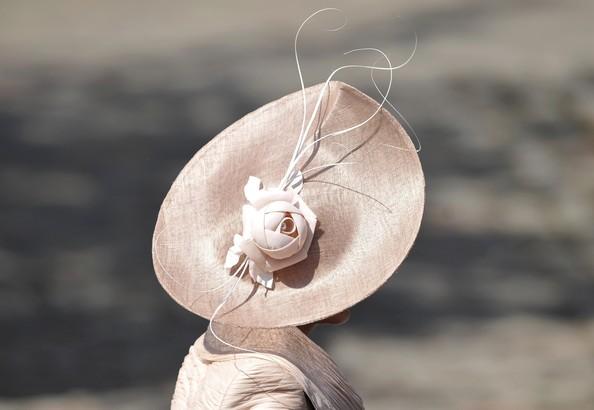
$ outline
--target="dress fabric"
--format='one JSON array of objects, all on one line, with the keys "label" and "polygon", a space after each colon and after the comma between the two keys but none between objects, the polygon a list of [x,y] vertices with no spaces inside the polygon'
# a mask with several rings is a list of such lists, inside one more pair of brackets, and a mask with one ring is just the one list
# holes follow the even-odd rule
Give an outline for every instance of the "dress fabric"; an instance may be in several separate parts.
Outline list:
[{"label": "dress fabric", "polygon": [[213,322],[212,326],[218,337],[210,329],[196,340],[186,357],[180,370],[171,406],[173,410],[214,409],[266,409],[364,410],[362,400],[342,375],[328,354],[296,327],[265,329],[236,327]]},{"label": "dress fabric", "polygon": [[301,385],[273,355],[265,354],[244,354],[237,356],[230,355],[222,360],[212,361],[200,357],[200,349],[195,345],[190,350],[180,370],[171,408],[175,410],[206,409],[238,409],[275,410],[285,409],[306,410],[313,409],[306,396]]}]

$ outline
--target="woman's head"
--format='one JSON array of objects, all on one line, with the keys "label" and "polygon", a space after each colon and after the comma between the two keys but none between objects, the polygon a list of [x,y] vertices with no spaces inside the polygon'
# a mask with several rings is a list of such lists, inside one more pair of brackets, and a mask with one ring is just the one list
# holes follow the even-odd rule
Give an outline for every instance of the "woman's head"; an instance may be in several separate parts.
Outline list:
[{"label": "woman's head", "polygon": [[320,324],[341,325],[345,323],[349,320],[351,312],[349,308],[345,310],[331,316],[320,320],[316,322],[300,326],[299,327],[305,334],[309,334],[309,333],[316,325]]}]

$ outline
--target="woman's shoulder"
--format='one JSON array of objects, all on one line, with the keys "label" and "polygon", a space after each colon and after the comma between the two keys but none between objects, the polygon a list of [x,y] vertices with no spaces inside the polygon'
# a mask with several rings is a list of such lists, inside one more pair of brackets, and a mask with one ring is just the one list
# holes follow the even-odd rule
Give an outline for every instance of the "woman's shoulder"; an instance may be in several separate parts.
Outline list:
[{"label": "woman's shoulder", "polygon": [[310,408],[302,387],[292,373],[283,362],[271,354],[259,353],[250,353],[219,356],[214,358],[204,353],[196,343],[190,350],[180,370],[172,403],[172,409],[178,410],[199,408],[204,409],[216,408],[231,409],[256,409],[260,408],[273,409],[306,409]]}]

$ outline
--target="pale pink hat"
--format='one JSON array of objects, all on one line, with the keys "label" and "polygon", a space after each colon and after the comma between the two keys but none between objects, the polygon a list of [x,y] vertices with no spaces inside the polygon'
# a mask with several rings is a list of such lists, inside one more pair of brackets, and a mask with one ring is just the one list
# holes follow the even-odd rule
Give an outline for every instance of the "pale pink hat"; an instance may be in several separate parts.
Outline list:
[{"label": "pale pink hat", "polygon": [[[376,101],[349,85],[331,81],[328,87],[317,85],[274,101],[247,115],[223,131],[199,151],[184,168],[174,182],[161,207],[153,239],[153,260],[158,279],[167,292],[181,305],[202,317],[233,325],[253,327],[279,327],[309,323],[345,310],[375,292],[393,273],[407,255],[419,230],[424,204],[424,182],[422,170],[414,145],[405,131],[389,112],[379,107]],[[303,127],[303,97],[312,122],[300,151],[295,148]]]}]

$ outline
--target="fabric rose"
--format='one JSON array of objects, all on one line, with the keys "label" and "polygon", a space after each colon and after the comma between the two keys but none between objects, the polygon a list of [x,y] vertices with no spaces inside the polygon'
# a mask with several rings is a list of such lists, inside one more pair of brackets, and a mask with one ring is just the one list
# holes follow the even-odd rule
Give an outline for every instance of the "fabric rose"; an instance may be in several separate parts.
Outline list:
[{"label": "fabric rose", "polygon": [[225,269],[230,270],[238,264],[243,254],[248,260],[248,269],[253,280],[269,289],[274,288],[273,272],[295,264],[305,259],[312,240],[317,220],[316,216],[299,195],[298,191],[292,188],[286,190],[276,189],[264,190],[260,178],[250,176],[244,188],[244,193],[248,203],[244,205],[242,210],[243,230],[242,235],[235,234],[232,245],[227,254],[225,262]]}]

